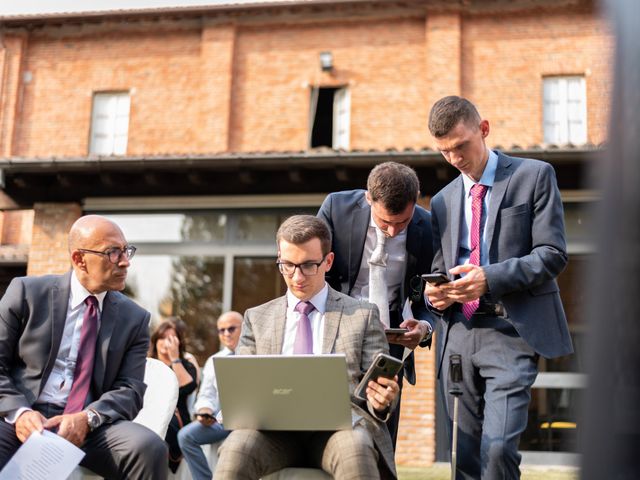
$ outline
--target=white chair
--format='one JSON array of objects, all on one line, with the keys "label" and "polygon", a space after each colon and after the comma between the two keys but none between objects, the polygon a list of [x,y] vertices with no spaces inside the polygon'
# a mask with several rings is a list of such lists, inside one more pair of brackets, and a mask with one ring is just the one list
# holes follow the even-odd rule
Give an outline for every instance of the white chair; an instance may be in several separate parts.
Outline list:
[{"label": "white chair", "polygon": [[[175,410],[178,399],[179,387],[177,378],[174,372],[161,361],[147,357],[144,381],[147,386],[143,401],[143,407],[133,421],[150,429],[164,439],[170,422]],[[96,480],[101,478],[89,470],[79,466],[67,479],[72,480]]]}]

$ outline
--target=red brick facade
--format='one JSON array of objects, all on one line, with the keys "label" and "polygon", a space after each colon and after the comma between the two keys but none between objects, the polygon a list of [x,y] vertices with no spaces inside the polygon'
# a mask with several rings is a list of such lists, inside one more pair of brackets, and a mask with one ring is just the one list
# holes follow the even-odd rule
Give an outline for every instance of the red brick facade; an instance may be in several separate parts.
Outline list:
[{"label": "red brick facade", "polygon": [[[179,17],[159,14],[152,17],[56,22],[26,28],[5,26],[0,49],[0,157],[85,157],[88,153],[93,92],[130,91],[131,105],[127,155],[142,155],[304,150],[308,147],[310,86],[348,86],[351,93],[351,149],[420,148],[433,145],[426,126],[430,105],[445,94],[462,94],[475,102],[492,127],[489,145],[526,146],[542,144],[542,77],[549,75],[585,75],[588,104],[588,143],[598,144],[606,140],[612,43],[606,24],[591,7],[565,11],[560,8],[536,9],[507,14],[488,14],[411,8],[405,12],[395,1],[390,10],[359,8],[276,12],[272,15],[247,10],[240,13]],[[405,388],[397,460],[402,465],[429,465],[435,458],[435,388],[433,351],[417,351],[418,386]],[[67,269],[66,234],[71,223],[82,214],[80,204],[36,204],[28,274],[56,273]],[[331,74],[320,72],[318,54],[322,49],[333,52],[335,70]]]}]

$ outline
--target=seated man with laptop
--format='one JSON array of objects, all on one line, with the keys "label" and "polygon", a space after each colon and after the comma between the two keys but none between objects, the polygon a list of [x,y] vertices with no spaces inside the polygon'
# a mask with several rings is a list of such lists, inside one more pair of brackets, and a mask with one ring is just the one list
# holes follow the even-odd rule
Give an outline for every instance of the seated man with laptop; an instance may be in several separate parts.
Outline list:
[{"label": "seated man with laptop", "polygon": [[[346,371],[349,392],[353,393],[358,382],[379,352],[388,352],[388,345],[376,306],[353,299],[330,288],[324,279],[333,262],[330,232],[325,222],[311,215],[299,215],[288,218],[280,227],[276,237],[278,248],[278,266],[288,287],[286,295],[260,306],[247,310],[237,355],[302,355],[342,354],[346,360]],[[396,479],[396,473],[390,436],[384,422],[395,405],[399,388],[395,379],[379,378],[368,383],[365,402],[351,397],[351,424],[340,430],[281,430],[235,429],[221,447],[214,479],[255,479],[287,467],[302,467],[321,468],[337,479]],[[272,394],[286,396],[291,389],[274,384]],[[310,371],[306,375],[318,377],[316,382],[325,382],[321,375]],[[309,405],[299,404],[296,409],[308,409]],[[221,399],[227,422],[227,407]],[[317,405],[321,405],[325,398],[317,398]],[[315,411],[309,408],[308,415],[313,416]]]}]

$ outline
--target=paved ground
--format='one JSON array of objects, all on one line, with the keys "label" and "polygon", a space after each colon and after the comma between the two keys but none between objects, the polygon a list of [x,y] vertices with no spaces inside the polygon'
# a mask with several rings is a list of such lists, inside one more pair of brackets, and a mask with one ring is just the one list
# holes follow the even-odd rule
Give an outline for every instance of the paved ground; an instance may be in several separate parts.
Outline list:
[{"label": "paved ground", "polygon": [[[537,466],[525,467],[521,467],[522,473],[522,480],[576,480],[580,477],[578,469],[569,467],[545,467]],[[450,479],[450,465],[438,463],[432,467],[422,468],[402,467],[398,468],[399,480],[446,480]]]}]

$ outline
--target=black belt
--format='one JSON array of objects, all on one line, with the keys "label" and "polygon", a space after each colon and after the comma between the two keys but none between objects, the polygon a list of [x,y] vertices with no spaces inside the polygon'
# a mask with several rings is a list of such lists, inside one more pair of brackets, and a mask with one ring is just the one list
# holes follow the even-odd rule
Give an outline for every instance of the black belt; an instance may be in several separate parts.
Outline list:
[{"label": "black belt", "polygon": [[[506,313],[503,305],[499,303],[490,303],[481,301],[479,307],[474,313],[474,315],[484,315],[498,317],[502,318],[506,317]],[[453,307],[454,311],[462,312],[462,303],[456,303]]]}]

